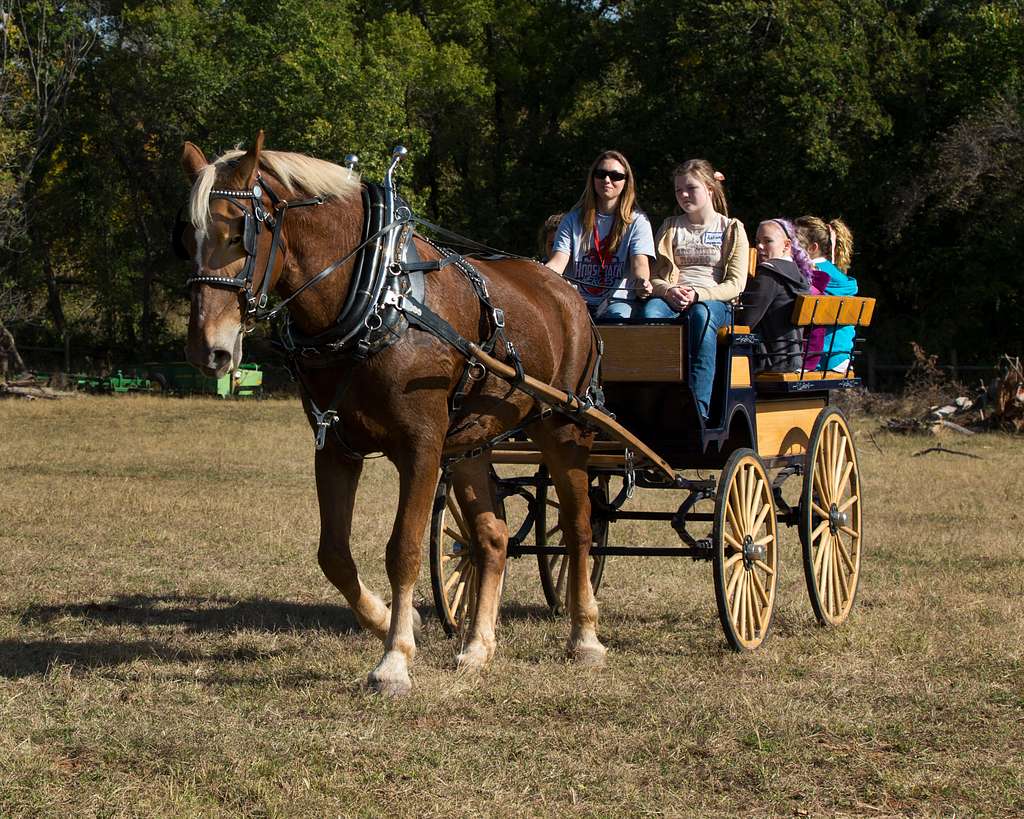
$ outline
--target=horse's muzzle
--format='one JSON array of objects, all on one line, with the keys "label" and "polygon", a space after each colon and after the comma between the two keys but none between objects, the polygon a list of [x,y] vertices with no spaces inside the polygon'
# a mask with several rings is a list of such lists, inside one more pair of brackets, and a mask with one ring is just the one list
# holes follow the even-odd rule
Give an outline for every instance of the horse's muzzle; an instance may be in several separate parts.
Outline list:
[{"label": "horse's muzzle", "polygon": [[212,377],[221,377],[232,369],[233,357],[231,351],[220,348],[216,348],[208,351],[201,362],[191,362],[195,365],[205,374]]}]

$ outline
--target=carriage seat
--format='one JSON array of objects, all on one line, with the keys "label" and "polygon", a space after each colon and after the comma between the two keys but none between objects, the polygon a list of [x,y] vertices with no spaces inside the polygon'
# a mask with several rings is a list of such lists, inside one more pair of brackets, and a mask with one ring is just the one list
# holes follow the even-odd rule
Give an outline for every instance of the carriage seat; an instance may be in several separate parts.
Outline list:
[{"label": "carriage seat", "polygon": [[[665,320],[628,320],[611,324],[598,324],[597,329],[604,343],[604,354],[602,360],[602,379],[607,382],[683,382],[685,378],[686,344],[684,326],[674,318]],[[750,335],[750,327],[735,325],[719,328],[717,337],[720,345],[728,344],[734,335]],[[750,275],[754,274],[757,261],[756,249],[751,249],[748,262]]]},{"label": "carriage seat", "polygon": [[806,327],[824,326],[828,327],[849,326],[861,327],[870,325],[873,315],[876,300],[872,298],[852,296],[802,295],[796,298],[791,321],[797,326]]},{"label": "carriage seat", "polygon": [[[841,326],[865,327],[871,324],[876,301],[872,298],[852,296],[802,295],[796,298],[791,319],[794,325],[805,328],[822,327],[837,328]],[[774,386],[780,388],[792,384],[794,388],[810,382],[818,382],[826,389],[828,382],[851,382],[857,377],[852,366],[844,372],[822,371],[771,372],[767,371],[756,374],[755,381],[758,386],[768,388]]]},{"label": "carriage seat", "polygon": [[[604,343],[604,352],[602,360],[602,379],[607,382],[683,382],[685,377],[686,345],[685,325],[677,323],[664,324],[633,324],[597,325],[598,330]],[[718,330],[717,338],[720,345],[727,345],[734,335],[749,335],[750,327],[736,325],[723,327]]]}]

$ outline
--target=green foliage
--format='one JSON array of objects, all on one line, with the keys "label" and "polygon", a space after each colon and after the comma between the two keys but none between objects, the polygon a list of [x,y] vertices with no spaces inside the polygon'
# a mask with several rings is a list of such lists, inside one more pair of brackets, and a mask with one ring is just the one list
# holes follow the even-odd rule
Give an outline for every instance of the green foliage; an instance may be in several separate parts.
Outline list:
[{"label": "green foliage", "polygon": [[[585,168],[600,149],[615,147],[627,153],[638,175],[641,204],[657,221],[674,206],[668,174],[678,161],[704,155],[725,171],[731,209],[748,225],[778,214],[843,215],[857,235],[855,269],[864,290],[883,298],[875,346],[900,344],[913,333],[929,349],[957,348],[963,361],[1021,347],[1020,321],[992,334],[990,317],[1019,309],[1020,280],[1010,262],[1022,238],[1021,67],[1024,63],[1024,5],[1018,0],[945,4],[875,0],[636,0],[600,4],[578,0],[369,0],[172,0],[86,4],[1,0],[4,61],[0,92],[0,247],[18,247],[0,258],[3,274],[45,303],[47,277],[57,278],[73,335],[106,347],[148,354],[180,343],[182,266],[166,252],[166,235],[187,190],[177,162],[184,140],[193,140],[212,156],[267,131],[268,145],[334,159],[357,152],[366,177],[380,178],[391,146],[401,141],[412,154],[400,173],[403,191],[426,217],[508,249],[531,252],[536,228],[549,213],[569,209],[580,195]],[[88,60],[68,63],[88,40]]]}]

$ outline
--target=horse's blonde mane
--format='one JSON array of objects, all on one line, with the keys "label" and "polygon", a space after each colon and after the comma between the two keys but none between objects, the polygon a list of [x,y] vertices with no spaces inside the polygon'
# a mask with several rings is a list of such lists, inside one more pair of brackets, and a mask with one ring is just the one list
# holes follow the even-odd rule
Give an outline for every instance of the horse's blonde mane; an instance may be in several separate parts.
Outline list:
[{"label": "horse's blonde mane", "polygon": [[[270,171],[287,188],[302,191],[312,196],[341,197],[353,194],[359,190],[360,180],[356,172],[329,162],[297,153],[265,150],[260,152],[260,167]],[[214,189],[217,176],[229,163],[244,156],[246,152],[240,149],[233,149],[226,152],[200,171],[193,185],[190,198],[190,220],[196,230],[198,240],[206,236],[211,217],[209,203],[210,192]]]}]

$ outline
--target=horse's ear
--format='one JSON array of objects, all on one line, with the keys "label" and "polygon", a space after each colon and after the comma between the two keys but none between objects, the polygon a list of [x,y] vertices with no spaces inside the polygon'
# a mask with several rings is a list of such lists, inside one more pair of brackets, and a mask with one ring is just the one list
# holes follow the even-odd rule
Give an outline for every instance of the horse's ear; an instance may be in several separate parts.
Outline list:
[{"label": "horse's ear", "polygon": [[239,160],[238,173],[239,177],[246,179],[245,188],[251,188],[255,182],[256,176],[258,170],[260,155],[262,151],[264,142],[264,131],[260,128],[253,145],[243,157]]},{"label": "horse's ear", "polygon": [[182,167],[191,184],[193,183],[201,171],[209,164],[202,150],[192,143],[188,141],[184,143],[181,161]]}]

